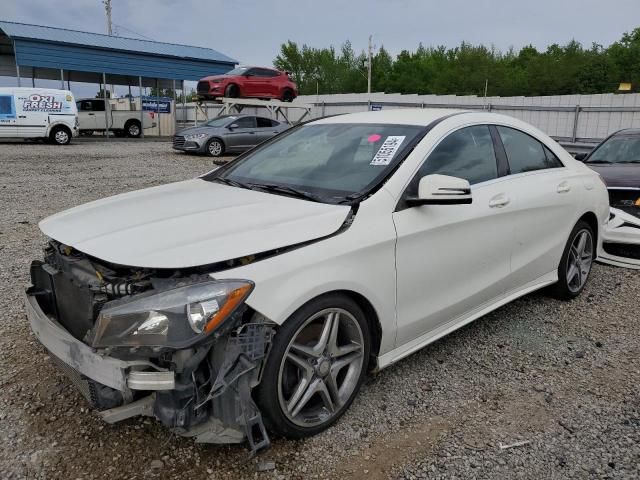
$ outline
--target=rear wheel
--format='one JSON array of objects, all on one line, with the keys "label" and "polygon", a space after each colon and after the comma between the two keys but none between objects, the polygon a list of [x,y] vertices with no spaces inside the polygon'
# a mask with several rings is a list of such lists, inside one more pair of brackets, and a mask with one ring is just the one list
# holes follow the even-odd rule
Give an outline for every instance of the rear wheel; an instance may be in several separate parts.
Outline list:
[{"label": "rear wheel", "polygon": [[370,346],[370,335],[364,314],[358,305],[348,297],[338,294],[330,294],[318,298],[308,303],[292,315],[277,332],[265,368],[262,380],[256,391],[256,399],[265,415],[265,421],[271,432],[291,438],[300,438],[316,434],[331,426],[348,408],[358,392],[366,372]]},{"label": "rear wheel", "polygon": [[71,133],[69,129],[63,126],[58,126],[53,128],[50,134],[49,138],[52,143],[59,145],[66,145],[70,143],[72,137]]},{"label": "rear wheel", "polygon": [[289,89],[287,89],[283,92],[282,101],[287,102],[292,102],[294,99],[293,91]]},{"label": "rear wheel", "polygon": [[581,293],[587,282],[592,267],[595,250],[595,237],[591,226],[583,220],[576,224],[569,237],[558,268],[558,282],[551,287],[551,293],[558,298],[568,300],[575,298]]},{"label": "rear wheel", "polygon": [[126,135],[132,138],[136,138],[140,137],[141,133],[141,127],[140,122],[134,120],[132,121],[128,121],[126,125],[125,126]]},{"label": "rear wheel", "polygon": [[217,157],[221,156],[224,152],[224,145],[220,140],[216,138],[211,138],[207,143],[206,147],[206,151],[209,155],[213,157]]}]

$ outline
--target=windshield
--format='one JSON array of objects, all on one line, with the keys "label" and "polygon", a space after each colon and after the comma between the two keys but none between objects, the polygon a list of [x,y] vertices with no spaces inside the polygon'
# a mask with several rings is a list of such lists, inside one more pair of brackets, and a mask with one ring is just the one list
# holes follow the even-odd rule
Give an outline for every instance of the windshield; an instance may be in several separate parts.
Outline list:
[{"label": "windshield", "polygon": [[239,117],[235,116],[231,116],[227,115],[228,116],[223,116],[217,117],[205,123],[206,126],[215,127],[222,127],[226,125],[231,121],[233,121],[237,119]]},{"label": "windshield", "polygon": [[640,136],[617,136],[611,138],[605,142],[592,153],[586,163],[640,163]]},{"label": "windshield", "polygon": [[249,188],[269,187],[269,191],[285,191],[282,187],[304,193],[318,201],[329,203],[339,203],[352,200],[371,191],[382,182],[424,134],[426,128],[417,126],[366,124],[323,124],[302,126],[249,153],[244,157],[222,169],[208,174],[204,179]]},{"label": "windshield", "polygon": [[249,71],[249,67],[238,67],[226,73],[225,75],[243,75],[248,69]]}]

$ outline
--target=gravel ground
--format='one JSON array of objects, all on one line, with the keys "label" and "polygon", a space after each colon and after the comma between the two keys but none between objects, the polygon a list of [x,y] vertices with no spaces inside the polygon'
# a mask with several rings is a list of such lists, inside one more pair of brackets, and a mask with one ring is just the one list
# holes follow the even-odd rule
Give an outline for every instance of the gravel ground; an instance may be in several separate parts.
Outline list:
[{"label": "gravel ground", "polygon": [[112,194],[192,177],[211,168],[211,159],[174,153],[166,143],[137,142],[77,143],[64,148],[38,144],[0,144],[0,443],[0,477],[5,478],[219,478],[490,478],[640,478],[640,340],[640,275],[635,271],[596,266],[587,289],[580,298],[570,303],[557,302],[539,293],[527,296],[468,326],[368,380],[348,413],[331,430],[305,441],[274,440],[272,448],[250,461],[243,446],[196,445],[190,440],[173,436],[152,419],[132,419],[113,426],[102,423],[54,366],[29,330],[23,310],[21,294],[27,283],[29,260],[40,257],[44,239],[36,224],[43,217],[66,208]]}]

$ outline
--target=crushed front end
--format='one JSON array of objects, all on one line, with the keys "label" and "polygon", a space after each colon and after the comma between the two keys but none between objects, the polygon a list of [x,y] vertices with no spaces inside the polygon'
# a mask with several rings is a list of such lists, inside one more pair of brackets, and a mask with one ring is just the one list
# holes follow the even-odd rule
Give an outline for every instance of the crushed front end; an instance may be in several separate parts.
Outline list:
[{"label": "crushed front end", "polygon": [[246,280],[216,280],[201,271],[168,271],[117,266],[91,257],[52,240],[45,251],[44,261],[34,261],[31,266],[31,286],[26,293],[26,310],[33,332],[85,397],[107,422],[115,422],[137,415],[152,415],[176,433],[207,443],[239,443],[246,439],[252,452],[268,447],[269,441],[260,413],[251,396],[252,389],[258,384],[274,330],[274,324],[244,304],[254,285]]}]

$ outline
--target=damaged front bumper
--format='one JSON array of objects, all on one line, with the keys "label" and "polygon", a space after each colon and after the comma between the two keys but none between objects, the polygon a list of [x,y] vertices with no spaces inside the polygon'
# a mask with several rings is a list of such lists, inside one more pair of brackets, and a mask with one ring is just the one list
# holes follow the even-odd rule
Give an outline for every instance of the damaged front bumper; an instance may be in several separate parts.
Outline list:
[{"label": "damaged front bumper", "polygon": [[603,234],[602,248],[599,254],[598,259],[600,262],[616,266],[634,269],[640,269],[640,217],[631,214],[622,210],[615,208],[611,208],[609,221],[605,227]]},{"label": "damaged front bumper", "polygon": [[25,302],[27,315],[34,334],[50,353],[53,359],[91,404],[97,408],[105,421],[112,423],[138,415],[154,416],[177,434],[205,443],[240,443],[246,439],[252,453],[271,445],[260,413],[251,396],[251,389],[258,384],[262,365],[266,357],[273,333],[272,323],[243,323],[209,345],[186,351],[175,351],[177,369],[161,368],[149,360],[123,360],[103,353],[78,340],[53,318],[45,313],[38,301],[37,292],[27,291]]}]

